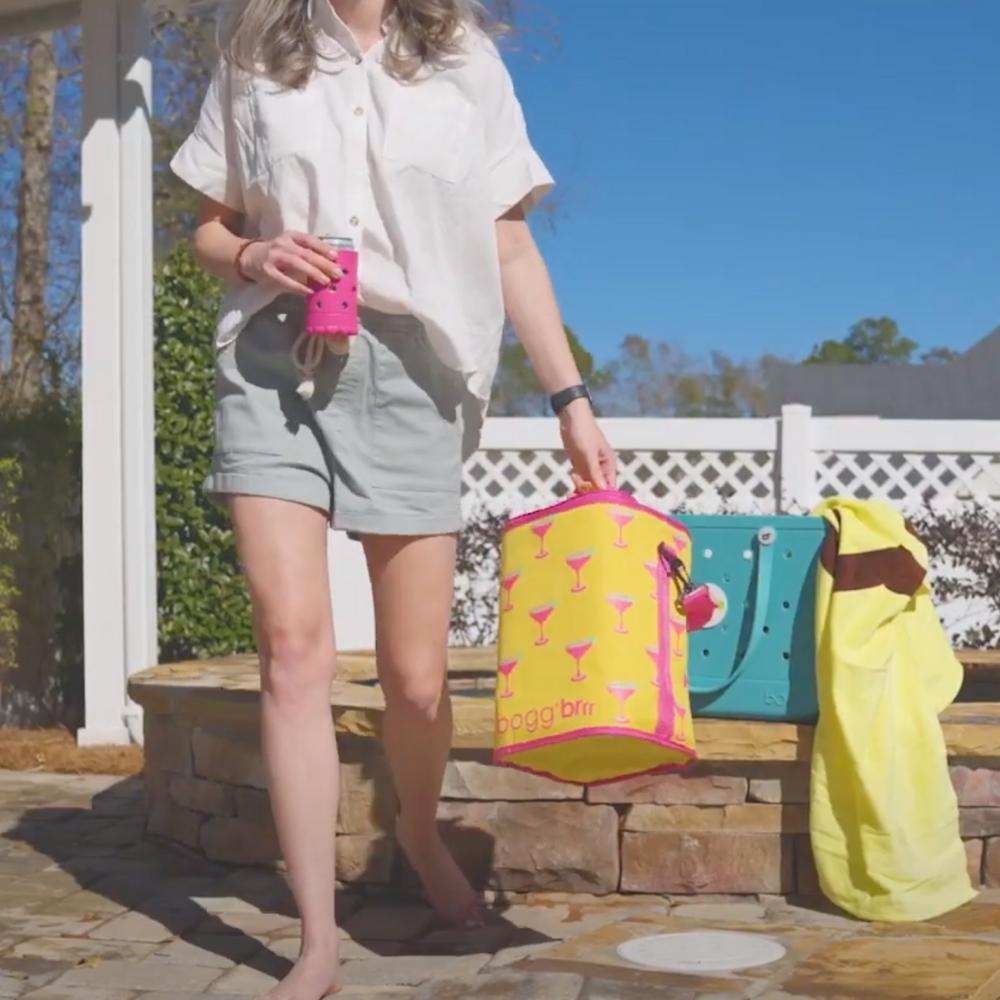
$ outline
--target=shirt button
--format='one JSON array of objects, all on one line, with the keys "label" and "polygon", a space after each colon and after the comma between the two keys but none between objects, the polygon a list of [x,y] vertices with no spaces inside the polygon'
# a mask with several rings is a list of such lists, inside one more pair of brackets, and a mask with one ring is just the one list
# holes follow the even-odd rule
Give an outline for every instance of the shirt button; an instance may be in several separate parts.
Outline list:
[{"label": "shirt button", "polygon": [[357,216],[352,216],[349,221],[351,226],[358,226],[360,221]]},{"label": "shirt button", "polygon": [[361,117],[364,113],[364,109],[359,106],[354,109],[354,115]]}]

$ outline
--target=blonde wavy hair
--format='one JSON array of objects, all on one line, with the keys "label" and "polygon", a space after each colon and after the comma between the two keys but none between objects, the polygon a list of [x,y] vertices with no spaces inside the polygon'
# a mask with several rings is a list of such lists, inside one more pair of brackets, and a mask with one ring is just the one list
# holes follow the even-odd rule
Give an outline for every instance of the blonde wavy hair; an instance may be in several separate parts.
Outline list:
[{"label": "blonde wavy hair", "polygon": [[[261,74],[283,86],[300,89],[316,69],[319,54],[310,14],[311,0],[240,0],[231,6],[223,22],[221,44],[224,56],[232,64],[249,74]],[[487,10],[479,0],[391,0],[387,29],[385,64],[390,73],[402,79],[411,79],[426,65],[433,65],[460,52],[462,29],[470,25],[485,30],[488,24]],[[331,0],[312,0],[316,3],[327,3]]]}]

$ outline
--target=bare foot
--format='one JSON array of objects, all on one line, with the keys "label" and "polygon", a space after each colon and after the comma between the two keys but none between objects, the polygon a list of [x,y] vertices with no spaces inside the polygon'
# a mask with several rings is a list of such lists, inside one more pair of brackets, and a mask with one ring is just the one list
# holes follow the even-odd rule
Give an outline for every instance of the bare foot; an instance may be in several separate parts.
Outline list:
[{"label": "bare foot", "polygon": [[306,948],[301,953],[292,971],[270,992],[258,1000],[318,1000],[339,992],[341,988],[339,968],[339,940],[335,939],[330,945]]},{"label": "bare foot", "polygon": [[471,886],[441,838],[436,828],[416,832],[407,829],[400,816],[396,825],[397,840],[422,883],[425,892],[436,913],[453,926],[469,929],[483,926],[485,919],[480,898]]}]

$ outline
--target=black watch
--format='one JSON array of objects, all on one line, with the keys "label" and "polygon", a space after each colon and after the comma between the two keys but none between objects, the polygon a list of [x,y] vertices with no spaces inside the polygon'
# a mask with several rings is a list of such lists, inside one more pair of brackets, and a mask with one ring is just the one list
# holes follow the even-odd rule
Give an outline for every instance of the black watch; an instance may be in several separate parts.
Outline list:
[{"label": "black watch", "polygon": [[592,400],[589,391],[585,385],[581,383],[567,388],[553,394],[550,398],[550,403],[553,413],[557,415],[571,403],[578,399],[587,399],[590,403]]}]

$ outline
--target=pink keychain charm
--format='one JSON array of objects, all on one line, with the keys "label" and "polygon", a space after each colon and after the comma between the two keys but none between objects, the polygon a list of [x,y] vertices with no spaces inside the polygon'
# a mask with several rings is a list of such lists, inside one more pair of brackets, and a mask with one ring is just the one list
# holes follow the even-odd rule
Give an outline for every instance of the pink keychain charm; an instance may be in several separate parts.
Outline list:
[{"label": "pink keychain charm", "polygon": [[695,585],[690,579],[680,557],[665,544],[660,544],[659,557],[669,569],[679,588],[677,604],[685,618],[688,633],[714,627],[721,623],[726,615],[728,604],[724,591],[714,584]]},{"label": "pink keychain charm", "polygon": [[727,609],[727,600],[724,592],[716,584],[703,584],[695,587],[682,598],[682,604],[689,632],[715,627],[724,620]]}]

